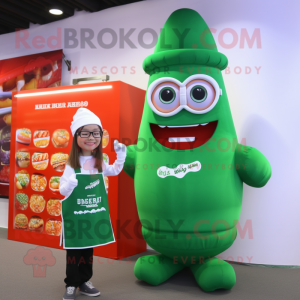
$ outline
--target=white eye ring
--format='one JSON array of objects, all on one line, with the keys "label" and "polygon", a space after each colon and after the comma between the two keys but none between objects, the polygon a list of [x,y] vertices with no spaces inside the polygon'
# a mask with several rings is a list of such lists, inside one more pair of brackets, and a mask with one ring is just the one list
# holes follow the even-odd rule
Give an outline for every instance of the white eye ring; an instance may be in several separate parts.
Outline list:
[{"label": "white eye ring", "polygon": [[[189,77],[182,83],[178,80],[174,78],[170,77],[163,77],[156,80],[149,85],[147,92],[147,101],[150,107],[155,114],[165,117],[173,116],[179,112],[184,109],[194,114],[202,114],[206,113],[214,108],[218,101],[220,96],[222,95],[222,91],[219,86],[215,79],[207,75],[201,74],[197,74]],[[206,81],[210,83],[213,87],[215,91],[215,98],[210,106],[203,110],[195,110],[187,105],[186,90],[186,85],[191,81],[196,79],[201,79]],[[164,82],[172,82],[180,87],[180,106],[173,111],[165,113],[160,111],[153,105],[151,97],[153,92],[157,86]]]}]

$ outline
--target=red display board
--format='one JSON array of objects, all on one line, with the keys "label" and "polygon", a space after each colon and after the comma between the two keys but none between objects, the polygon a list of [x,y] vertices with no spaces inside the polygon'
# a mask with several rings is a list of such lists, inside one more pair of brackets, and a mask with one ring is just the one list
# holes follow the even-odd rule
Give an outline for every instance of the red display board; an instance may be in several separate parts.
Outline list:
[{"label": "red display board", "polygon": [[0,147],[0,196],[9,196],[9,188],[10,166],[9,162],[10,158],[10,140],[11,118],[12,94],[13,91],[18,91],[57,87],[61,85],[62,60],[63,50],[57,50],[55,51],[41,53],[8,59],[0,61]]},{"label": "red display board", "polygon": [[[61,222],[61,201],[64,197],[59,192],[58,186],[60,177],[63,173],[61,168],[57,168],[57,156],[62,160],[67,159],[72,143],[72,135],[70,129],[70,125],[74,115],[79,107],[84,107],[89,109],[100,117],[104,130],[103,143],[104,159],[109,160],[109,164],[113,164],[116,158],[113,145],[115,139],[126,144],[131,144],[136,141],[143,109],[145,91],[119,81],[103,83],[42,89],[35,91],[13,92],[11,140],[9,207],[8,239],[61,249],[59,245]],[[95,248],[94,255],[118,259],[146,251],[146,244],[141,235],[141,227],[138,216],[135,201],[133,180],[122,171],[118,176],[111,176],[105,179],[108,195],[111,219],[114,231],[116,242],[111,244]],[[63,134],[64,139],[57,138]]]}]

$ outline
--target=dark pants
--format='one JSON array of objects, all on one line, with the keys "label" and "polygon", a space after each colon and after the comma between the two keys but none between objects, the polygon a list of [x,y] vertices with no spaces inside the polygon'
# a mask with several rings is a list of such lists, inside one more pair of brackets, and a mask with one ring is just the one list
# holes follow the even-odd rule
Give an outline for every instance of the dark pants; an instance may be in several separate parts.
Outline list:
[{"label": "dark pants", "polygon": [[64,281],[66,283],[66,287],[72,286],[77,287],[83,284],[84,282],[89,281],[93,274],[92,265],[93,267],[93,248],[89,248],[85,249],[66,249],[66,256],[67,260],[66,265],[66,277]]}]

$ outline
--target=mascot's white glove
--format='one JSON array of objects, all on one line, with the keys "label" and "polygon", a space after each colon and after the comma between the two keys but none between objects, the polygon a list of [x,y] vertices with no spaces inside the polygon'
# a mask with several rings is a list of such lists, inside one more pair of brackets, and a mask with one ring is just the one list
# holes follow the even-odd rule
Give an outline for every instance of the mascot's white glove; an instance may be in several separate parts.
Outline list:
[{"label": "mascot's white glove", "polygon": [[114,143],[114,149],[117,155],[117,158],[116,163],[121,164],[123,164],[125,162],[126,154],[126,146],[123,144],[118,142],[118,140],[115,140]]},{"label": "mascot's white glove", "polygon": [[73,174],[69,177],[68,182],[68,190],[72,191],[78,184],[78,180],[76,178],[76,174]]}]

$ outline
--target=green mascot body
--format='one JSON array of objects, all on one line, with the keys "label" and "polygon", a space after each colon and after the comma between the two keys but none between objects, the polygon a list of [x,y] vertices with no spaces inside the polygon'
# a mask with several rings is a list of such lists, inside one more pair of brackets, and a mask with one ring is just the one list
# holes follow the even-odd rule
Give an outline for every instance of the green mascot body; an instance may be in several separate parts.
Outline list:
[{"label": "green mascot body", "polygon": [[234,270],[230,264],[215,257],[231,246],[236,237],[237,231],[236,227],[241,211],[243,188],[243,182],[254,187],[263,187],[271,177],[271,167],[266,158],[254,148],[238,144],[229,104],[221,72],[228,64],[227,58],[218,52],[212,35],[204,21],[198,13],[189,9],[181,9],[172,13],[166,22],[158,40],[154,53],[144,60],[143,68],[150,76],[137,145],[128,146],[124,171],[134,179],[137,208],[142,225],[142,234],[148,245],[162,254],[141,257],[136,263],[134,270],[136,277],[153,285],[160,284],[185,267],[190,267],[198,283],[203,290],[210,291],[221,288],[230,289],[235,283],[236,279]]}]

